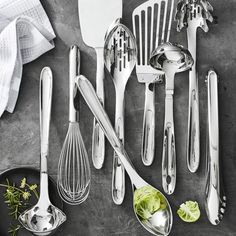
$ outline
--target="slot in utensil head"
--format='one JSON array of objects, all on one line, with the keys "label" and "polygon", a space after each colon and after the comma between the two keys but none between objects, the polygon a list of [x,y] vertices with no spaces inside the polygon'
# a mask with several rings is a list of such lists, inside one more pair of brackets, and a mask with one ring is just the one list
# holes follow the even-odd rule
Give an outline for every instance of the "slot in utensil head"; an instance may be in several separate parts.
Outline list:
[{"label": "slot in utensil head", "polygon": [[136,42],[134,37],[132,33],[125,25],[118,23],[114,25],[114,27],[108,34],[106,38],[104,49],[104,53],[105,63],[107,69],[111,74],[113,78],[119,77],[119,75],[126,73],[130,75],[136,63],[137,57],[137,51]]},{"label": "slot in utensil head", "polygon": [[152,51],[158,46],[164,42],[168,42],[169,40],[173,17],[174,0],[150,0],[140,5],[133,11],[132,16],[133,28],[133,32],[137,42],[138,58],[136,68],[137,75],[139,83],[151,83],[160,82],[163,78],[163,74],[157,71],[151,67],[149,62]]},{"label": "slot in utensil head", "polygon": [[214,21],[212,14],[213,8],[209,2],[205,0],[180,0],[177,6],[177,11],[175,17],[175,19],[178,23],[177,24],[177,31],[181,31],[182,28],[187,27],[193,27],[197,28],[200,27],[206,32],[208,32],[209,28],[208,29],[207,21],[212,22]]}]

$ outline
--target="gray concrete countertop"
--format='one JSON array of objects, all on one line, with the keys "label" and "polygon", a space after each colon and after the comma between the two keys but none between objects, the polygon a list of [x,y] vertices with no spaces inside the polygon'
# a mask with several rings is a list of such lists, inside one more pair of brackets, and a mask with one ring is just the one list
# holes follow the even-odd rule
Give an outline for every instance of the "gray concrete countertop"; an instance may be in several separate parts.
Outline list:
[{"label": "gray concrete countertop", "polygon": [[[218,0],[210,0],[215,9],[214,14],[218,16],[218,24],[210,26],[210,30],[207,34],[199,30],[198,39],[198,64],[200,95],[201,129],[201,165],[197,174],[190,174],[187,169],[185,154],[186,150],[188,95],[188,72],[176,75],[174,108],[177,157],[177,186],[175,194],[168,198],[172,204],[174,215],[174,223],[171,235],[176,236],[236,236],[236,215],[236,148],[235,144],[236,136],[235,124],[236,120],[236,70],[235,66],[236,60],[236,22],[235,18],[236,4],[235,0],[222,1]],[[95,76],[96,68],[95,51],[83,44],[80,32],[77,8],[77,0],[42,0],[43,5],[51,21],[57,35],[55,42],[56,48],[29,64],[24,66],[24,70],[19,98],[14,114],[5,113],[0,120],[0,171],[17,166],[31,166],[39,168],[39,124],[38,103],[39,77],[41,69],[45,66],[50,66],[54,74],[53,100],[50,142],[49,173],[56,178],[59,155],[67,130],[68,122],[68,52],[70,45],[76,43],[81,49],[82,60],[81,71],[95,86]],[[65,206],[65,211],[68,217],[67,221],[55,235],[60,236],[145,236],[151,235],[143,229],[135,218],[132,207],[132,195],[130,182],[128,177],[126,183],[126,196],[123,206],[114,205],[111,198],[111,183],[112,149],[107,141],[106,150],[106,159],[104,168],[98,172],[92,166],[92,183],[90,196],[86,202],[76,207]],[[208,222],[204,208],[205,170],[205,142],[207,95],[206,86],[204,82],[207,71],[212,65],[220,74],[219,92],[220,110],[221,156],[223,163],[225,186],[228,199],[228,205],[223,222],[217,227],[213,226]],[[164,109],[164,85],[157,86],[156,107],[156,144],[155,163],[150,167],[144,167],[141,161],[140,153],[144,99],[144,86],[138,83],[134,72],[129,81],[126,92],[125,135],[126,139],[125,146],[137,170],[149,182],[161,190],[161,161]],[[178,217],[176,212],[180,204],[189,199],[199,201],[202,212],[202,216],[197,223],[189,224],[182,222]],[[81,99],[80,119],[81,131],[91,160],[91,141],[93,117],[83,99]],[[114,120],[114,85],[107,74],[105,82],[106,90],[106,109],[112,121]],[[123,22],[131,29],[131,18],[132,10],[145,0],[124,0],[124,13]],[[170,40],[186,45],[186,32],[176,33],[176,22],[174,24]],[[19,235],[27,236],[31,234],[25,232]]]}]

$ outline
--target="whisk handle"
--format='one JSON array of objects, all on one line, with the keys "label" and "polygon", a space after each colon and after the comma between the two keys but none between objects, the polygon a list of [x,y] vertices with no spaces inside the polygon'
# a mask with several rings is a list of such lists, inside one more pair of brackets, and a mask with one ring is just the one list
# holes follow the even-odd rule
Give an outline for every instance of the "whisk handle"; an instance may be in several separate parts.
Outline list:
[{"label": "whisk handle", "polygon": [[80,53],[79,49],[77,45],[74,45],[70,47],[69,60],[69,121],[72,122],[76,122],[78,114],[78,110],[75,109],[74,104],[74,99],[77,93],[78,88],[77,87],[75,84],[75,77],[79,75],[80,71]]}]

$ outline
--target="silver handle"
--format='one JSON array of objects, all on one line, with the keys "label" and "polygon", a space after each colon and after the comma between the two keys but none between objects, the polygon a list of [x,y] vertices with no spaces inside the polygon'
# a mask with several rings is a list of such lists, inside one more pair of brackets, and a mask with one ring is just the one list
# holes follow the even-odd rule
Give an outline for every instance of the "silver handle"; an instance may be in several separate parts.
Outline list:
[{"label": "silver handle", "polygon": [[141,155],[143,163],[145,166],[149,166],[153,163],[155,150],[155,84],[153,83],[146,83],[145,101],[144,114],[143,129],[142,146]]},{"label": "silver handle", "polygon": [[218,99],[218,77],[214,70],[210,70],[207,77],[208,95],[208,124],[207,147],[207,180],[206,187],[205,206],[208,218],[210,222],[214,225],[219,224],[223,217],[225,211],[226,205],[226,198],[223,187],[222,178],[219,160],[219,122]]},{"label": "silver handle", "polygon": [[165,105],[165,114],[164,135],[163,146],[162,167],[162,182],[164,191],[169,195],[173,193],[175,189],[176,183],[176,161],[175,140],[174,130],[173,111],[173,90],[167,90],[166,92]]},{"label": "silver handle", "polygon": [[[121,205],[124,199],[125,193],[125,170],[116,152],[114,152],[113,161],[112,182],[112,197],[115,204],[120,205]],[[116,133],[119,139],[122,143],[124,146],[124,98],[125,88],[121,88],[116,90],[116,99],[115,120],[115,127]]]},{"label": "silver handle", "polygon": [[40,109],[40,126],[41,148],[40,169],[40,198],[43,201],[49,200],[48,189],[48,175],[47,162],[49,147],[49,136],[50,122],[51,112],[52,94],[53,78],[51,69],[48,67],[43,68],[43,69],[41,73],[40,80],[39,105]]},{"label": "silver handle", "polygon": [[69,121],[72,122],[76,122],[78,117],[78,111],[75,109],[74,104],[74,100],[78,90],[77,86],[75,84],[75,78],[80,72],[80,52],[78,46],[74,45],[70,47],[69,60]]},{"label": "silver handle", "polygon": [[[94,119],[93,129],[92,148],[92,156],[93,164],[96,169],[101,169],[103,165],[105,156],[105,138],[104,134],[99,125],[96,119]],[[103,48],[98,48],[96,49],[97,57],[97,65],[96,86],[96,92],[101,104],[104,106],[104,63]]]},{"label": "silver handle", "polygon": [[188,33],[188,48],[193,58],[194,62],[193,66],[189,73],[189,104],[188,125],[187,148],[187,164],[189,171],[193,173],[197,171],[200,163],[200,134],[199,111],[199,99],[198,84],[198,80],[196,68],[196,29],[192,27],[188,27],[187,31]]},{"label": "silver handle", "polygon": [[123,145],[117,136],[115,131],[110,121],[93,88],[93,87],[89,81],[83,76],[79,76],[78,78],[77,76],[76,82],[81,93],[89,107],[92,112],[97,120],[100,126],[110,143],[113,148],[116,152],[119,157],[133,184],[138,188],[142,187],[147,185],[147,184],[138,174],[132,164],[127,154],[124,149]]}]

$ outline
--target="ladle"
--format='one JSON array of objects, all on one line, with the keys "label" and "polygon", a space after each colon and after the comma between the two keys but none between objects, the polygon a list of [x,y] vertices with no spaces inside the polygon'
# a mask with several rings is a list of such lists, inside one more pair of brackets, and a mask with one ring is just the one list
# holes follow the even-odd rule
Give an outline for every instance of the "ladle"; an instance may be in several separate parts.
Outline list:
[{"label": "ladle", "polygon": [[27,210],[20,215],[18,219],[25,229],[29,231],[35,235],[44,236],[49,235],[55,232],[58,227],[66,220],[66,216],[61,210],[51,204],[48,192],[48,172],[47,168],[48,148],[49,132],[51,111],[52,91],[52,73],[50,68],[46,67],[41,71],[40,82],[40,100],[40,128],[41,140],[40,173],[40,196],[37,204],[31,208]]},{"label": "ladle", "polygon": [[[89,81],[83,76],[77,76],[76,81],[77,85],[81,93],[92,112],[110,143],[120,159],[131,180],[134,194],[138,190],[142,189],[144,187],[149,187],[154,189],[160,196],[162,200],[165,207],[157,211],[147,220],[143,220],[138,214],[134,206],[134,211],[137,218],[141,224],[146,230],[155,235],[160,236],[168,235],[170,232],[172,227],[173,219],[172,211],[168,201],[162,193],[158,190],[149,185],[147,182],[142,179],[136,171],[127,154],[122,143],[119,139],[106,113],[99,100],[93,87]],[[143,192],[143,196],[145,197],[145,192]]]},{"label": "ladle", "polygon": [[162,182],[164,191],[169,195],[173,193],[175,189],[176,181],[176,159],[175,140],[174,129],[173,106],[174,82],[175,74],[181,72],[185,71],[191,68],[193,61],[192,57],[188,50],[183,48],[181,45],[168,43],[164,43],[158,47],[151,55],[150,64],[155,68],[164,72],[166,85],[165,91],[165,110],[164,133],[163,147],[162,162]]}]

